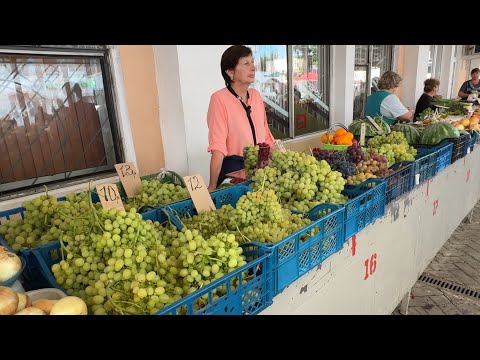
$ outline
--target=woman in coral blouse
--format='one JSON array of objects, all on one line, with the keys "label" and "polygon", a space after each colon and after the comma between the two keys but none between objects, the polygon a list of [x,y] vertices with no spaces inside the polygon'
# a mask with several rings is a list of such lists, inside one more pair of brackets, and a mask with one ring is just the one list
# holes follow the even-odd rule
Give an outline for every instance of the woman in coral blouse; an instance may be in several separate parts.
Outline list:
[{"label": "woman in coral blouse", "polygon": [[256,70],[251,48],[241,45],[235,45],[228,48],[223,54],[221,60],[221,73],[225,81],[226,87],[212,94],[207,115],[207,121],[209,129],[209,142],[208,151],[211,152],[209,191],[215,190],[226,178],[226,174],[244,168],[243,149],[247,144],[256,144],[264,142],[271,146],[275,143],[267,123],[265,107],[261,94],[255,89],[248,87],[254,82]]}]

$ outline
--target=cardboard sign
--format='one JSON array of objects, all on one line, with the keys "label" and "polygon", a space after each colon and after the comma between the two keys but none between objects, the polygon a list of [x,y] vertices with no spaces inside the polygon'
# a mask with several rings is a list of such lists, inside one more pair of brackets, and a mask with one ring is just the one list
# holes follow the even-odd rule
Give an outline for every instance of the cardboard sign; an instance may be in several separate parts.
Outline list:
[{"label": "cardboard sign", "polygon": [[367,117],[367,118],[377,130],[383,133],[384,131],[373,119],[372,117],[368,116]]},{"label": "cardboard sign", "polygon": [[6,223],[8,219],[5,217],[0,217],[0,224],[5,224]]},{"label": "cardboard sign", "polygon": [[17,213],[9,215],[9,219],[12,220],[21,220],[22,218],[21,214],[20,213]]},{"label": "cardboard sign", "polygon": [[366,124],[364,123],[361,124],[360,135],[360,146],[365,146],[365,138],[366,128]]},{"label": "cardboard sign", "polygon": [[108,209],[115,208],[119,210],[125,210],[124,206],[118,191],[116,184],[101,184],[96,186],[96,190],[103,208]]},{"label": "cardboard sign", "polygon": [[123,163],[115,164],[115,167],[128,198],[132,198],[136,196],[139,192],[142,184],[137,172],[135,166],[132,162]]},{"label": "cardboard sign", "polygon": [[183,178],[187,189],[192,199],[194,205],[197,212],[214,210],[216,209],[206,185],[201,175],[184,176]]}]

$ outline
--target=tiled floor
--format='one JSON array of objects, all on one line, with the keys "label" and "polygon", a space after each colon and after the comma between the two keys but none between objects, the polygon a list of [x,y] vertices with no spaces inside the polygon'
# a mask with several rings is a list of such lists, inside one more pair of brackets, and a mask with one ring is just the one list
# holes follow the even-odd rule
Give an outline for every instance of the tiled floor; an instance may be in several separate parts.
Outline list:
[{"label": "tiled floor", "polygon": [[[473,215],[470,222],[462,222],[426,269],[423,275],[430,276],[441,280],[445,280],[480,293],[480,201],[474,208]],[[429,315],[480,314],[480,299],[443,288],[431,285],[418,280],[411,292],[407,315]],[[393,314],[400,315],[400,304]]]}]

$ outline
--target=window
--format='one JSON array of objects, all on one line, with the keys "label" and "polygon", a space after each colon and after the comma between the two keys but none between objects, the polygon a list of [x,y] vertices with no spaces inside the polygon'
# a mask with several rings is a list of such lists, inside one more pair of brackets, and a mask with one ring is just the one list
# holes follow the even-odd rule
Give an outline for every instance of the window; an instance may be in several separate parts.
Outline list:
[{"label": "window", "polygon": [[[107,49],[100,50],[91,46],[87,49],[64,49],[60,54],[57,48],[32,48],[22,47],[22,53],[15,53],[15,49],[0,50],[0,153],[0,195],[12,191],[112,170],[115,163],[121,159],[113,111],[110,90],[108,86]],[[25,48],[29,49],[26,55]]]},{"label": "window", "polygon": [[354,83],[353,85],[354,99],[354,110],[353,118],[355,119],[363,117],[366,103],[366,97],[372,93],[378,90],[377,81],[384,72],[392,69],[393,57],[393,45],[355,45],[355,52]]},{"label": "window", "polygon": [[330,46],[324,45],[250,45],[253,51],[257,67],[257,72],[254,87],[260,91],[264,99],[269,125],[274,137],[280,139],[292,138],[320,131],[329,128],[330,76]]}]

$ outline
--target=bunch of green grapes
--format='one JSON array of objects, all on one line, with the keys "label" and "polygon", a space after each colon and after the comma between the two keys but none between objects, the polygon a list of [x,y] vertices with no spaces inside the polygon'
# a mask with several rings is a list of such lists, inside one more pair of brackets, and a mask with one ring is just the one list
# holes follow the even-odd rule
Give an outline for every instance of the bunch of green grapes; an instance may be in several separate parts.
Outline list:
[{"label": "bunch of green grapes", "polygon": [[214,211],[203,211],[196,215],[182,220],[183,225],[192,230],[197,230],[204,238],[208,238],[221,232],[225,232],[229,231],[229,222],[233,215],[234,209],[230,204],[221,206],[223,207]]},{"label": "bunch of green grapes", "polygon": [[186,188],[170,183],[162,183],[156,179],[152,179],[150,180],[142,180],[142,185],[139,193],[133,198],[126,201],[125,208],[128,212],[130,208],[134,207],[139,209],[144,206],[157,207],[174,202],[180,201],[189,198],[190,196]]},{"label": "bunch of green grapes", "polygon": [[[167,265],[164,260],[167,256],[166,248],[157,237],[157,225],[149,221],[142,220],[141,216],[134,208],[128,212],[111,209],[92,210],[92,219],[91,227],[92,231],[88,234],[64,235],[61,240],[63,260],[59,263],[52,266],[52,272],[57,282],[66,289],[68,294],[78,296],[84,299],[92,311],[97,314],[110,313],[121,313],[110,298],[115,291],[109,290],[109,286],[119,283],[123,284],[124,291],[130,291],[130,283],[138,273],[147,274],[153,272],[165,275]],[[131,299],[134,303],[134,294],[130,292]]]},{"label": "bunch of green grapes", "polygon": [[81,232],[88,220],[82,218],[83,214],[88,213],[92,205],[89,198],[90,192],[83,192],[79,194],[67,194],[65,201],[58,201],[52,196],[45,194],[28,201],[23,202],[22,205],[25,209],[24,215],[24,219],[15,220],[11,220],[0,226],[0,235],[2,235],[15,252],[23,248],[31,248],[47,244],[52,241],[58,240],[62,233],[67,233],[71,235],[72,230],[76,229]]},{"label": "bunch of green grapes", "polygon": [[248,177],[251,177],[254,173],[256,169],[258,161],[259,151],[259,145],[248,144],[244,147],[243,151],[243,155],[246,173]]},{"label": "bunch of green grapes", "polygon": [[387,135],[376,136],[370,139],[368,143],[369,147],[374,149],[381,155],[385,156],[388,161],[388,166],[390,166],[397,162],[406,161],[414,161],[417,152],[416,149],[409,145],[403,133],[394,131]]},{"label": "bunch of green grapes", "polygon": [[315,206],[319,204],[327,202],[339,204],[343,203],[348,199],[341,193],[346,182],[341,173],[337,171],[333,171],[328,163],[324,160],[318,161],[312,156],[289,150],[285,152],[273,152],[271,165],[258,170],[253,178],[254,182],[253,189],[259,189],[263,187],[274,190],[278,198],[281,199],[283,206],[289,209],[306,212]]}]

